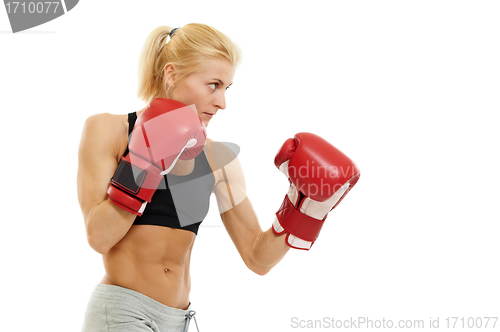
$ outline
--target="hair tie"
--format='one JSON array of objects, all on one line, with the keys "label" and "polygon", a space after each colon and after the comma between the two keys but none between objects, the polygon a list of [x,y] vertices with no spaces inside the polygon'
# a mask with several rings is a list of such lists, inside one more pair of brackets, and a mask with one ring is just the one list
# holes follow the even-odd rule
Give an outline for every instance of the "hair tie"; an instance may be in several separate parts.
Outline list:
[{"label": "hair tie", "polygon": [[179,28],[175,28],[171,30],[169,34],[170,38],[172,38],[176,30],[180,29]]}]

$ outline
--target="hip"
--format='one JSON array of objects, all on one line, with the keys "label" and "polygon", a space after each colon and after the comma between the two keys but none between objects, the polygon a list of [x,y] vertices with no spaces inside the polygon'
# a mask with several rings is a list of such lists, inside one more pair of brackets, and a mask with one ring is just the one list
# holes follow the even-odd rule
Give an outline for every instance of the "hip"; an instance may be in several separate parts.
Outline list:
[{"label": "hip", "polygon": [[94,290],[87,306],[83,328],[83,332],[91,331],[95,332],[104,331],[108,332],[115,331],[183,331],[190,319],[194,314],[190,303],[183,309],[168,306],[138,291],[121,286],[99,283]]},{"label": "hip", "polygon": [[158,271],[155,273],[149,273],[142,271],[137,273],[117,274],[119,275],[107,273],[100,282],[104,285],[113,285],[136,291],[166,306],[181,309],[187,309],[189,304],[190,282],[189,275],[187,278],[180,276],[174,272],[168,272]]}]

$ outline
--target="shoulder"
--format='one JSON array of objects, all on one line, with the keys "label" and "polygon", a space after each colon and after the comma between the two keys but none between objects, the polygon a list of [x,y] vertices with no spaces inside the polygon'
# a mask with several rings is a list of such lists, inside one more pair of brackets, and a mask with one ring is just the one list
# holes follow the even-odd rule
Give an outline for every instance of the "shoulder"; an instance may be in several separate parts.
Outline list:
[{"label": "shoulder", "polygon": [[91,149],[102,152],[104,150],[117,155],[124,145],[126,148],[128,133],[128,123],[127,115],[119,114],[99,113],[90,116],[85,120],[82,135],[82,141]]},{"label": "shoulder", "polygon": [[205,153],[208,161],[216,180],[216,184],[220,182],[240,182],[243,178],[243,174],[239,160],[238,155],[240,151],[239,147],[236,143],[215,141],[207,138],[207,142],[205,148]]},{"label": "shoulder", "polygon": [[205,148],[204,150],[210,165],[213,170],[218,170],[223,168],[230,164],[237,159],[240,149],[238,145],[234,143],[228,142],[213,141],[212,139],[207,138]]},{"label": "shoulder", "polygon": [[99,113],[89,116],[85,121],[84,126],[85,130],[89,130],[95,132],[102,132],[111,130],[115,129],[119,129],[119,127],[123,127],[123,120],[126,119],[127,115],[121,115],[106,113]]}]

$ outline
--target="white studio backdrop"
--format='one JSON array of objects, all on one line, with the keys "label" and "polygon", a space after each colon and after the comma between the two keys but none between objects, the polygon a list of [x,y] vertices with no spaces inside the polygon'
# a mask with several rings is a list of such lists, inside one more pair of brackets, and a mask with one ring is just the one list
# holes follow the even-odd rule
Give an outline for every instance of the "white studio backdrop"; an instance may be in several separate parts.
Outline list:
[{"label": "white studio backdrop", "polygon": [[500,270],[497,258],[500,251],[499,173],[500,49],[500,3],[496,1],[125,1],[82,1],[64,16],[24,32],[11,33],[6,13],[0,10],[0,94],[2,157],[2,230],[0,234],[2,331],[79,331],[89,296],[104,274],[101,256],[88,246],[76,191],[77,152],[84,120],[93,113],[124,114],[144,107],[137,97],[137,61],[147,34],[158,25],[180,26],[190,23],[207,23],[229,36],[242,50],[243,60],[227,93],[227,109],[220,111],[209,124],[209,138],[238,143],[249,195],[263,230],[268,230],[288,188],[287,179],[274,167],[273,158],[284,140],[303,130],[317,133],[348,154],[361,169],[361,180],[329,217],[311,252],[292,250],[265,276],[256,275],[245,267],[219,218],[215,198],[198,234],[191,258],[191,299],[202,331],[316,331],[332,329],[325,325],[310,325],[313,320],[366,318],[374,324],[383,320],[424,322],[425,329],[431,329],[430,319],[439,319],[439,329],[445,329],[449,317],[472,317],[500,317]]}]

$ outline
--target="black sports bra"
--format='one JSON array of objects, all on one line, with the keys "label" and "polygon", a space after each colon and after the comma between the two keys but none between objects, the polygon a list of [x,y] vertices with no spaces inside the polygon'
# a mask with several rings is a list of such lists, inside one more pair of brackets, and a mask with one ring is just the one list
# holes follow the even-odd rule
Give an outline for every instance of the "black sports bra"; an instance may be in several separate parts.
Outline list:
[{"label": "black sports bra", "polygon": [[[164,180],[154,194],[150,203],[147,204],[142,216],[137,216],[134,221],[133,225],[155,225],[187,230],[197,233],[199,226],[207,214],[209,207],[210,196],[214,188],[214,177],[204,151],[202,151],[195,159],[195,165],[193,170],[189,175],[183,176],[177,176],[168,174],[164,176]],[[129,133],[129,138],[137,118],[136,112],[128,113]],[[128,154],[128,145],[123,156]]]}]

